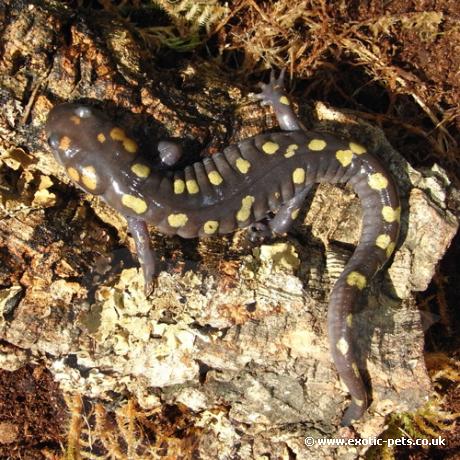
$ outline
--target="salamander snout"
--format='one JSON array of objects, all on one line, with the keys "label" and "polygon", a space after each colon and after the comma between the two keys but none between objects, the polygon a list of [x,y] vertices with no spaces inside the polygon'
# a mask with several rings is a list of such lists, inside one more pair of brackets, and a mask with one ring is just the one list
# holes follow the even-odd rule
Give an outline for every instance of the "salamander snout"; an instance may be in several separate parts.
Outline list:
[{"label": "salamander snout", "polygon": [[[48,143],[56,159],[65,165],[67,161],[75,155],[79,149],[79,147],[91,130],[92,126],[96,123],[95,110],[90,107],[72,103],[66,103],[55,106],[49,113],[45,128]],[[92,119],[90,118],[94,118],[94,124]]]},{"label": "salamander snout", "polygon": [[59,136],[55,133],[48,133],[47,140],[48,145],[54,150],[58,149],[59,147]]}]

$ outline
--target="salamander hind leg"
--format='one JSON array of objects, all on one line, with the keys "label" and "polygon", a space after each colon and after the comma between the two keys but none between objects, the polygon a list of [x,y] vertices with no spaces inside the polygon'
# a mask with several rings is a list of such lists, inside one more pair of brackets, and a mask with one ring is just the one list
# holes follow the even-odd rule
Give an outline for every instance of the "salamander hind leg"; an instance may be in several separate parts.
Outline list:
[{"label": "salamander hind leg", "polygon": [[157,259],[155,253],[151,247],[147,225],[144,220],[133,218],[128,218],[128,227],[135,241],[138,259],[143,269],[144,281],[145,285],[144,290],[147,298],[154,290],[157,272]]},{"label": "salamander hind leg", "polygon": [[272,238],[278,235],[282,235],[287,233],[297,218],[301,207],[313,184],[307,186],[304,190],[299,193],[282,205],[273,217],[267,217],[263,222],[259,221],[250,226],[248,230],[248,237],[251,242],[256,243],[261,243],[268,239]]},{"label": "salamander hind leg", "polygon": [[271,71],[269,84],[259,83],[261,90],[261,92],[255,96],[260,100],[262,105],[271,105],[274,109],[277,120],[282,130],[292,131],[305,129],[293,110],[290,100],[285,91],[283,82],[285,74],[285,69],[283,69],[278,78],[276,78],[273,70]]},{"label": "salamander hind leg", "polygon": [[309,185],[302,191],[283,204],[274,217],[270,220],[268,224],[273,233],[278,234],[283,234],[289,231],[289,230],[298,216],[301,207],[313,184]]},{"label": "salamander hind leg", "polygon": [[257,244],[261,244],[270,239],[274,237],[274,235],[268,223],[266,218],[263,222],[259,221],[249,226],[247,230],[247,239],[252,243]]}]

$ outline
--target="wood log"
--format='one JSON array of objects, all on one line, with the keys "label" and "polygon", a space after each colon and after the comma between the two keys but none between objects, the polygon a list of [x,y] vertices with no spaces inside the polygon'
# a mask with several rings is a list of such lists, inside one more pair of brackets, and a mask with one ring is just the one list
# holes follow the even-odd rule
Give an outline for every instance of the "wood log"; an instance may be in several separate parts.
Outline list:
[{"label": "wood log", "polygon": [[[214,458],[210,452],[243,452],[251,438],[254,456],[268,452],[285,459],[289,450],[306,459],[324,451],[306,449],[302,438],[335,433],[348,399],[330,359],[325,328],[328,294],[360,236],[360,204],[348,187],[321,185],[305,206],[292,233],[260,247],[248,245],[243,232],[219,239],[199,242],[164,237],[151,228],[151,237],[164,265],[154,295],[147,299],[143,295],[142,275],[137,266],[132,239],[127,234],[125,220],[101,202],[75,190],[47,148],[42,126],[53,104],[68,101],[83,101],[106,111],[153,152],[153,139],[184,138],[187,162],[215,152],[235,141],[272,128],[273,116],[248,95],[251,88],[242,88],[211,64],[185,58],[174,67],[164,67],[127,23],[104,11],[91,16],[78,15],[66,4],[17,2],[8,8],[8,22],[1,32],[3,55],[0,64],[1,105],[0,110],[0,339],[14,348],[4,347],[0,366],[11,370],[26,362],[16,346],[46,363],[63,390],[116,405],[114,395],[134,395],[145,410],[166,404],[185,404],[200,420],[217,408],[226,408],[220,422],[227,436],[209,432],[201,448],[204,458]],[[318,105],[315,112],[317,128],[356,137],[387,162],[400,187],[403,204],[403,227],[399,245],[389,268],[374,279],[355,315],[356,349],[368,377],[373,401],[368,414],[356,427],[363,436],[381,433],[387,413],[414,410],[425,402],[431,391],[423,359],[423,324],[413,294],[425,290],[457,229],[457,221],[446,205],[451,188],[440,167],[422,172],[414,170],[386,141],[383,132],[360,121]]]}]

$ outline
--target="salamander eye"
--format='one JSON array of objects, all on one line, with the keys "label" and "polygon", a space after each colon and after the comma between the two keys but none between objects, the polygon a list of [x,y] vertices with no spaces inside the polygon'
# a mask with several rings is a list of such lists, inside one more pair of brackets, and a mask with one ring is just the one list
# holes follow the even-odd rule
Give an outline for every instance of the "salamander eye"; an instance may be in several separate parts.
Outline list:
[{"label": "salamander eye", "polygon": [[80,106],[75,109],[75,113],[78,117],[83,118],[87,118],[91,117],[92,113],[91,109],[88,107],[82,106]]},{"label": "salamander eye", "polygon": [[51,148],[52,148],[56,150],[59,148],[59,144],[60,140],[59,136],[55,133],[51,133],[48,137],[47,141]]}]

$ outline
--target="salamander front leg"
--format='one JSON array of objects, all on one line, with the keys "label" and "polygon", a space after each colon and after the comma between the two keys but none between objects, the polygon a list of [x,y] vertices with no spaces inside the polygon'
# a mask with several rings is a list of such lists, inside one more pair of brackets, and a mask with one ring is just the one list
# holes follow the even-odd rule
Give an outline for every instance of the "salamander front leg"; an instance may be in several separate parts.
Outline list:
[{"label": "salamander front leg", "polygon": [[161,162],[167,166],[173,166],[179,161],[182,156],[183,151],[182,150],[182,146],[172,141],[160,141],[157,146]]},{"label": "salamander front leg", "polygon": [[257,86],[261,87],[261,92],[255,96],[261,100],[261,105],[272,105],[278,122],[281,129],[289,131],[300,130],[306,130],[296,115],[293,109],[290,101],[284,89],[284,83],[285,69],[283,69],[277,79],[273,70],[271,71],[269,84],[261,83]]},{"label": "salamander front leg", "polygon": [[128,219],[127,217],[129,230],[133,237],[136,245],[137,254],[139,262],[143,270],[145,286],[144,291],[147,298],[153,291],[155,285],[155,281],[157,273],[157,259],[155,253],[151,247],[150,243],[150,239],[146,222],[143,220],[130,217]]},{"label": "salamander front leg", "polygon": [[268,224],[273,233],[278,234],[283,234],[288,231],[297,217],[301,207],[306,197],[314,184],[309,184],[305,189],[283,204],[274,217],[270,220]]}]

